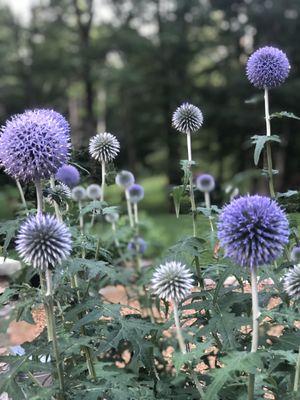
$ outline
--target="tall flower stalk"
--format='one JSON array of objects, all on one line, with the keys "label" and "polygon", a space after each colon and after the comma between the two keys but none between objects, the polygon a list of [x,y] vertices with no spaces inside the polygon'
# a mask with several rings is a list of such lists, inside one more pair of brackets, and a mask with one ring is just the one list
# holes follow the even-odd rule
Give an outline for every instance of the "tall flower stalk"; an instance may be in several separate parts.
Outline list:
[{"label": "tall flower stalk", "polygon": [[27,215],[28,215],[28,210],[27,203],[25,198],[23,189],[19,180],[16,180],[16,183],[20,196],[23,207]]},{"label": "tall flower stalk", "polygon": [[205,204],[206,208],[209,213],[209,217],[208,215],[211,231],[212,232],[214,232],[214,228],[211,215],[211,205],[210,192],[214,190],[215,186],[215,182],[214,177],[208,174],[202,174],[197,177],[196,181],[196,185],[197,189],[204,193]]},{"label": "tall flower stalk", "polygon": [[[151,286],[153,293],[161,299],[168,301],[173,305],[173,309],[176,333],[176,335],[179,347],[182,354],[186,354],[187,350],[182,333],[180,323],[178,305],[180,301],[184,300],[191,290],[193,286],[192,274],[187,267],[179,262],[171,261],[161,265],[154,272],[151,282]],[[201,399],[205,396],[202,388],[194,371],[191,371],[192,378],[199,393]]]},{"label": "tall flower stalk", "polygon": [[116,175],[115,181],[117,185],[124,189],[126,202],[127,206],[127,210],[130,226],[132,229],[134,226],[134,221],[133,217],[132,206],[130,200],[129,188],[135,183],[135,178],[133,174],[129,171],[123,170]]},{"label": "tall flower stalk", "polygon": [[[243,267],[250,268],[251,278],[252,312],[252,337],[251,352],[256,352],[258,348],[259,332],[259,313],[257,279],[257,267],[264,265],[269,265],[276,261],[282,254],[284,250],[284,246],[288,243],[289,233],[289,226],[287,218],[285,214],[275,201],[268,197],[255,195],[256,196],[246,196],[235,199],[228,205],[224,207],[220,216],[218,226],[218,236],[221,246],[225,252],[225,256],[229,257],[233,262]],[[249,375],[248,394],[248,400],[254,400],[255,374]]]},{"label": "tall flower stalk", "polygon": [[118,140],[115,136],[110,133],[104,132],[105,133],[100,133],[91,138],[89,145],[89,150],[91,157],[101,163],[101,201],[104,201],[105,186],[106,174],[106,164],[114,160],[118,154],[120,150],[120,144]]},{"label": "tall flower stalk", "polygon": [[54,217],[48,214],[44,215],[40,212],[35,216],[29,216],[21,227],[16,240],[16,248],[20,256],[26,263],[30,264],[42,274],[45,278],[44,304],[46,316],[48,336],[49,342],[52,342],[53,353],[56,364],[56,371],[58,376],[60,393],[59,392],[60,399],[65,399],[64,375],[63,370],[63,361],[60,356],[57,337],[54,310],[54,303],[51,268],[59,264],[68,257],[71,251],[71,235],[68,228]]},{"label": "tall flower stalk", "polygon": [[[259,49],[252,54],[248,60],[246,69],[246,73],[249,80],[255,87],[264,90],[265,119],[266,127],[266,136],[271,137],[271,131],[269,107],[269,90],[280,85],[285,81],[289,74],[290,66],[288,59],[285,53],[279,49],[274,47],[266,46]],[[272,156],[270,140],[266,142],[267,167],[268,171],[268,179],[270,196],[275,199],[276,192],[275,194],[273,175]]]},{"label": "tall flower stalk", "polygon": [[193,235],[195,237],[197,236],[196,219],[197,212],[196,207],[194,192],[193,176],[192,169],[193,162],[192,155],[192,147],[191,134],[199,130],[203,123],[203,114],[199,108],[191,104],[187,103],[183,103],[181,106],[176,109],[173,115],[172,119],[172,123],[175,129],[184,134],[186,134],[187,142],[188,163],[189,179],[189,194],[191,206],[192,219]]}]

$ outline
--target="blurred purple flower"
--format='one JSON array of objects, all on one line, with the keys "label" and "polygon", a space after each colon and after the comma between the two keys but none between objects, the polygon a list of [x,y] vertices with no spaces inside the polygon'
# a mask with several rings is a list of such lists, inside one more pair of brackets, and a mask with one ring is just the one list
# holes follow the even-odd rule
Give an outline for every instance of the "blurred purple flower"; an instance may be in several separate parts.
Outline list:
[{"label": "blurred purple flower", "polygon": [[116,176],[115,181],[117,185],[122,187],[126,189],[127,188],[128,188],[134,184],[135,180],[134,176],[130,171],[122,170]]},{"label": "blurred purple flower", "polygon": [[69,230],[65,224],[59,221],[53,216],[48,214],[44,215],[40,213],[36,215],[28,217],[21,227],[16,240],[16,249],[23,261],[40,270],[46,269],[50,267],[54,267],[59,264],[68,257],[71,251],[71,235]]},{"label": "blurred purple flower", "polygon": [[200,174],[196,179],[196,186],[200,191],[205,192],[211,192],[215,187],[215,181],[212,175],[206,174]]},{"label": "blurred purple flower", "polygon": [[289,227],[287,218],[284,212],[274,200],[264,196],[255,195],[253,196],[246,196],[235,199],[228,205],[224,207],[219,217],[218,230],[218,237],[220,241],[220,245],[224,248],[226,256],[230,258],[236,263],[244,267],[254,267],[271,263],[281,256],[284,246],[288,243],[289,233]]},{"label": "blurred purple flower", "polygon": [[63,183],[69,187],[72,188],[78,184],[80,180],[80,176],[79,172],[75,166],[71,165],[63,165],[63,166],[59,168],[55,176],[57,180]]},{"label": "blurred purple flower", "polygon": [[280,85],[285,81],[289,74],[290,68],[289,60],[284,52],[277,48],[273,47],[266,46],[259,49],[252,54],[248,60],[246,69],[246,73],[249,80],[254,86],[261,89],[265,88],[270,89]]},{"label": "blurred purple flower", "polygon": [[129,198],[131,203],[137,203],[143,199],[144,197],[144,190],[142,186],[137,184],[133,184],[129,189]]},{"label": "blurred purple flower", "polygon": [[143,238],[139,237],[134,239],[129,242],[127,248],[130,252],[135,253],[144,254],[146,251],[148,247],[147,243]]},{"label": "blurred purple flower", "polygon": [[295,263],[297,264],[300,263],[300,246],[294,246],[291,252],[291,260]]},{"label": "blurred purple flower", "polygon": [[0,160],[4,167],[7,174],[20,181],[32,181],[47,178],[56,173],[59,168],[68,162],[70,146],[69,138],[61,124],[54,118],[52,110],[48,113],[44,110],[37,109],[13,116],[2,128],[2,133],[0,139]]}]

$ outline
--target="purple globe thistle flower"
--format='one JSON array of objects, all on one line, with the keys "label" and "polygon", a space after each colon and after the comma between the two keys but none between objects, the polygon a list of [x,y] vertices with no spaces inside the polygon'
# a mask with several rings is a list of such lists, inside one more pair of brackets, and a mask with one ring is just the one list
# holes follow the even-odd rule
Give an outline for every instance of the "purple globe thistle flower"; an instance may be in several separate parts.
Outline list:
[{"label": "purple globe thistle flower", "polygon": [[196,186],[200,191],[205,192],[210,192],[214,190],[215,186],[215,182],[214,177],[208,174],[202,174],[198,176],[196,180]]},{"label": "purple globe thistle flower", "polygon": [[120,144],[116,137],[110,133],[104,132],[105,133],[100,133],[96,135],[90,139],[89,147],[89,151],[91,156],[98,161],[107,163],[112,161],[118,154],[120,150]]},{"label": "purple globe thistle flower", "polygon": [[129,171],[123,170],[116,175],[115,181],[117,185],[126,189],[133,185],[135,183],[135,179],[133,174]]},{"label": "purple globe thistle flower", "polygon": [[72,165],[63,165],[63,166],[59,168],[55,176],[57,180],[63,183],[69,187],[72,188],[78,184],[80,180],[80,175],[78,169]]},{"label": "purple globe thistle flower", "polygon": [[261,89],[265,88],[270,89],[280,85],[285,81],[289,74],[290,66],[289,61],[285,53],[279,49],[274,47],[267,46],[259,49],[252,54],[248,60],[246,69],[246,73],[249,80],[254,86]]},{"label": "purple globe thistle flower", "polygon": [[299,264],[300,262],[300,246],[294,246],[291,252],[291,259],[295,264]]},{"label": "purple globe thistle flower", "polygon": [[37,110],[29,111],[13,116],[2,128],[2,133],[0,139],[0,160],[4,167],[7,174],[20,181],[33,181],[47,178],[56,173],[59,168],[68,162],[70,146],[69,138],[66,134],[60,123],[54,118],[52,113],[46,113],[46,111]]},{"label": "purple globe thistle flower", "polygon": [[226,256],[230,258],[236,263],[244,267],[255,267],[271,263],[281,256],[284,246],[288,243],[289,233],[289,227],[287,218],[284,212],[274,200],[264,196],[255,195],[253,196],[246,196],[235,199],[228,205],[224,207],[220,215],[218,225],[218,237],[220,241],[220,245],[224,248]]},{"label": "purple globe thistle flower", "polygon": [[56,111],[51,109],[37,109],[39,112],[44,113],[46,114],[44,115],[51,115],[57,122],[60,126],[63,131],[68,136],[70,135],[70,131],[71,131],[70,125],[66,118],[63,115]]},{"label": "purple globe thistle flower", "polygon": [[80,186],[77,186],[72,189],[72,199],[77,202],[79,202],[83,201],[86,197],[86,191],[84,187]]},{"label": "purple globe thistle flower", "polygon": [[285,290],[291,299],[296,300],[300,299],[300,265],[298,265],[293,268],[290,269],[284,277],[283,284]]},{"label": "purple globe thistle flower", "polygon": [[96,200],[100,198],[101,196],[101,187],[97,184],[92,184],[87,187],[86,193],[89,199],[90,198],[92,200]]},{"label": "purple globe thistle flower", "polygon": [[148,245],[146,241],[143,238],[139,237],[135,239],[134,239],[129,242],[127,247],[128,251],[129,251],[135,254],[144,254],[146,251],[148,247]]},{"label": "purple globe thistle flower", "polygon": [[129,199],[131,203],[137,203],[143,199],[144,197],[144,190],[142,186],[137,184],[133,184],[128,190],[129,194]]},{"label": "purple globe thistle flower", "polygon": [[171,261],[159,266],[154,273],[151,282],[152,291],[156,295],[161,299],[172,301],[178,303],[186,297],[193,287],[193,283],[192,274],[190,270],[184,265],[179,262]]},{"label": "purple globe thistle flower", "polygon": [[44,215],[40,213],[35,216],[31,216],[24,222],[19,231],[16,241],[16,249],[23,261],[31,265],[37,269],[42,270],[59,265],[62,261],[68,257],[71,251],[71,235],[69,230],[65,224],[59,221],[53,216],[48,214]]},{"label": "purple globe thistle flower", "polygon": [[177,108],[173,114],[172,119],[172,124],[175,129],[182,133],[193,133],[200,129],[203,123],[203,114],[199,108],[191,104],[187,103],[183,103],[182,105]]}]

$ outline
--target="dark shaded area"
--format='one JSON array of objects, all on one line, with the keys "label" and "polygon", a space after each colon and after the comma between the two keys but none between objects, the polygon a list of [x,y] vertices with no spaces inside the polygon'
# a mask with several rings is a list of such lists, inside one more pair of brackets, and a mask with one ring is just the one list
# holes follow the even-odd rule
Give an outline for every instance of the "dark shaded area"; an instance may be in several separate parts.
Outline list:
[{"label": "dark shaded area", "polygon": [[[236,173],[253,168],[252,151],[246,142],[252,134],[264,133],[262,93],[251,87],[245,76],[245,65],[248,55],[259,46],[269,44],[278,46],[288,53],[292,68],[288,82],[270,93],[271,111],[288,110],[300,116],[300,57],[298,36],[300,29],[300,2],[296,0],[249,0],[245,1],[201,0],[90,0],[83,2],[76,0],[47,0],[32,8],[29,26],[18,20],[10,10],[2,6],[0,17],[0,119],[3,124],[10,115],[31,107],[51,107],[67,115],[72,125],[72,139],[76,149],[86,146],[90,137],[98,130],[109,130],[120,138],[123,150],[117,161],[118,166],[129,168],[140,175],[167,173],[170,184],[180,181],[179,160],[185,157],[185,140],[172,129],[170,122],[173,110],[183,101],[187,100],[202,108],[205,118],[205,124],[193,142],[194,158],[198,161],[199,171],[208,171],[214,174],[219,182],[230,180]],[[273,133],[281,135],[283,145],[274,147],[275,167],[281,171],[276,180],[277,190],[282,191],[299,186],[300,150],[299,121],[287,119],[272,120]],[[261,180],[253,180],[253,186],[261,185]],[[244,102],[258,95],[257,101]]]}]

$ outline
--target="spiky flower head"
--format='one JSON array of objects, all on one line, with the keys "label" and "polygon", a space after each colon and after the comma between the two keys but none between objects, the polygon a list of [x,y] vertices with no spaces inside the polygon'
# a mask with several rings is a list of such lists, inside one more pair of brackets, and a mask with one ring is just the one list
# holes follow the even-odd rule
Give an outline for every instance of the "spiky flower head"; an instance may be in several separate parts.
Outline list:
[{"label": "spiky flower head", "polygon": [[21,227],[17,236],[16,243],[16,250],[25,263],[31,264],[35,268],[41,270],[54,267],[59,264],[70,255],[71,249],[71,235],[69,230],[65,224],[59,221],[53,215],[39,213],[36,215],[28,217]]},{"label": "spiky flower head", "polygon": [[290,269],[284,277],[283,283],[284,287],[285,290],[291,299],[295,300],[300,299],[300,266],[299,264],[292,268]]},{"label": "spiky flower head", "polygon": [[120,144],[118,140],[115,136],[110,133],[104,132],[105,133],[100,133],[96,135],[90,139],[89,147],[89,151],[92,158],[96,159],[97,161],[102,162],[102,161],[106,163],[111,162],[118,154],[120,150]]},{"label": "spiky flower head", "polygon": [[27,111],[22,114],[14,115],[2,128],[2,133],[0,139],[0,159],[6,173],[16,179],[22,181],[32,181],[39,180],[43,178],[47,179],[56,172],[62,165],[67,163],[69,156],[70,145],[69,138],[61,124],[53,116],[52,112],[47,113],[46,110],[41,110],[37,109]]},{"label": "spiky flower head", "polygon": [[137,203],[143,199],[144,197],[144,190],[142,186],[137,184],[133,184],[128,190],[129,194],[129,199],[131,203]]},{"label": "spiky flower head", "polygon": [[295,264],[299,264],[300,262],[300,246],[294,246],[291,252],[291,259]]},{"label": "spiky flower head", "polygon": [[141,237],[137,237],[129,242],[127,247],[128,251],[129,251],[135,254],[144,254],[146,251],[148,247],[148,245],[146,241],[142,238]]},{"label": "spiky flower head", "polygon": [[153,293],[162,299],[174,302],[179,302],[185,298],[193,287],[193,283],[192,274],[190,270],[183,264],[175,261],[171,261],[161,265],[156,269],[153,275],[151,282],[151,286]]},{"label": "spiky flower head", "polygon": [[72,199],[77,202],[79,202],[83,201],[86,197],[87,196],[85,188],[81,186],[77,186],[72,189]]},{"label": "spiky flower head", "polygon": [[253,195],[255,196],[246,196],[235,199],[228,205],[224,207],[220,215],[218,225],[218,237],[220,241],[220,245],[224,248],[226,256],[230,258],[236,263],[242,266],[251,268],[271,263],[281,256],[284,246],[288,243],[289,233],[289,224],[285,213],[275,201],[266,196]]},{"label": "spiky flower head", "polygon": [[173,114],[172,120],[172,124],[175,129],[182,133],[193,133],[200,129],[203,123],[203,115],[200,109],[193,105],[186,102],[177,108]]},{"label": "spiky flower head", "polygon": [[116,176],[115,181],[117,185],[126,189],[133,185],[135,181],[134,175],[129,171],[125,170],[121,170]]},{"label": "spiky flower head", "polygon": [[78,184],[80,180],[80,175],[78,169],[72,165],[63,165],[63,166],[59,168],[55,176],[57,180],[68,186],[72,188]]},{"label": "spiky flower head", "polygon": [[53,205],[55,201],[59,204],[64,201],[68,201],[71,197],[71,189],[66,185],[62,183],[61,183],[52,188],[51,188],[46,191],[47,195],[46,199],[49,203]]},{"label": "spiky flower head", "polygon": [[290,68],[289,60],[286,55],[283,51],[277,48],[269,46],[264,47],[260,48],[252,54],[248,60],[246,69],[246,73],[249,81],[256,87],[261,89],[265,88],[270,89],[280,85],[285,81],[289,74]]},{"label": "spiky flower head", "polygon": [[87,187],[86,193],[89,199],[90,198],[92,200],[96,200],[100,198],[101,196],[101,187],[97,184],[92,184]]},{"label": "spiky flower head", "polygon": [[64,133],[68,136],[70,135],[70,131],[71,131],[70,125],[66,118],[63,115],[56,111],[52,109],[38,109],[41,113],[45,113],[45,115],[49,115],[54,118],[61,127]]},{"label": "spiky flower head", "polygon": [[105,219],[107,222],[112,224],[117,222],[119,219],[119,214],[117,213],[108,213],[106,214],[105,215]]},{"label": "spiky flower head", "polygon": [[215,186],[215,181],[213,177],[209,174],[202,174],[198,176],[196,180],[196,186],[200,191],[205,192],[210,192],[214,190]]}]

